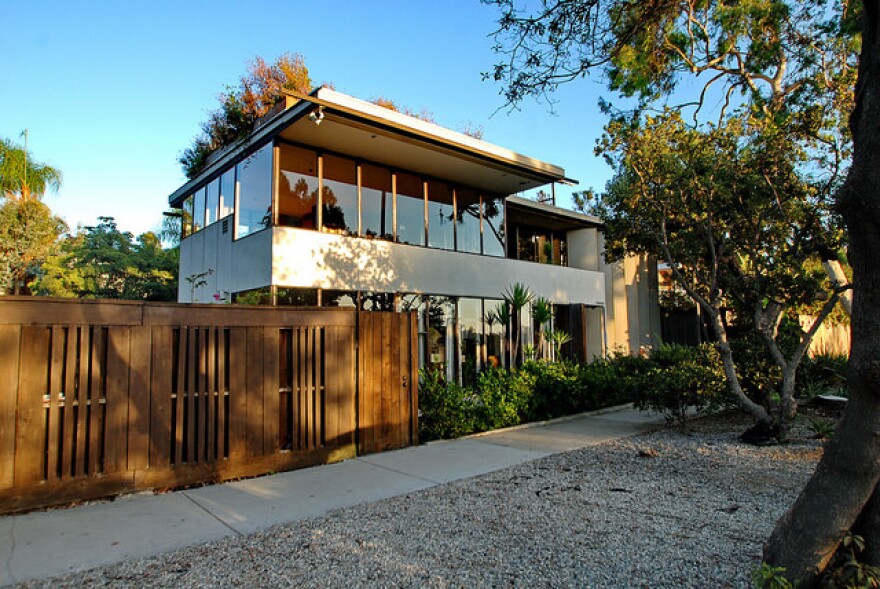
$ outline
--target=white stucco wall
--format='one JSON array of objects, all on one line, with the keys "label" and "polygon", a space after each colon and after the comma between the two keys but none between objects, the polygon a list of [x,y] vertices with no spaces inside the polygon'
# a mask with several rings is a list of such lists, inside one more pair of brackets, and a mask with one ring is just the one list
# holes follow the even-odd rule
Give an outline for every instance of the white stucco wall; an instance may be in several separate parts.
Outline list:
[{"label": "white stucco wall", "polygon": [[273,252],[272,283],[279,286],[394,292],[428,293],[456,296],[498,298],[504,289],[516,281],[525,284],[537,295],[558,303],[579,303],[601,306],[604,302],[605,276],[600,272],[405,245],[378,240],[361,239],[292,228],[277,227],[273,229]]},{"label": "white stucco wall", "polygon": [[[269,229],[258,232],[237,241],[233,241],[232,217],[228,217],[227,233],[223,233],[223,224],[222,220],[183,240],[181,244],[178,302],[227,302],[231,293],[270,285],[271,277],[272,234]],[[211,274],[204,277],[206,284],[196,289],[191,301],[191,283],[186,279],[209,270]],[[215,294],[219,296],[220,300],[215,299]]]}]

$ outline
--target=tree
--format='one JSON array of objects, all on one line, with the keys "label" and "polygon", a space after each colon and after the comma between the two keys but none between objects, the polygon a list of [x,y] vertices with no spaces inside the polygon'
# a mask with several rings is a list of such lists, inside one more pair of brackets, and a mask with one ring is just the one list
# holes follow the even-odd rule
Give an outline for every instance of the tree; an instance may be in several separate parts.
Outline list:
[{"label": "tree", "polygon": [[55,246],[57,239],[68,229],[63,220],[53,214],[48,206],[35,198],[19,199],[9,198],[0,207],[0,293],[19,295],[28,277]]},{"label": "tree", "polygon": [[880,438],[877,433],[880,422],[880,338],[880,270],[875,259],[880,247],[880,4],[875,0],[865,0],[862,12],[862,42],[854,107],[848,124],[853,138],[853,160],[844,184],[837,194],[837,205],[844,218],[849,236],[849,260],[852,265],[854,290],[851,319],[852,339],[848,384],[849,405],[834,437],[828,444],[816,471],[793,506],[778,523],[764,550],[764,557],[771,564],[785,568],[789,576],[807,586],[814,584],[819,573],[825,568],[848,530],[860,533],[866,540],[866,559],[869,564],[880,565]]},{"label": "tree", "polygon": [[283,96],[283,88],[306,94],[311,90],[311,80],[302,55],[286,52],[269,65],[258,55],[247,67],[247,73],[241,77],[237,86],[227,88],[219,97],[220,105],[201,126],[202,132],[178,158],[188,179],[193,178],[206,166],[209,155],[218,149],[246,137],[252,132],[257,121],[268,113]]},{"label": "tree", "polygon": [[172,301],[177,299],[177,276],[178,252],[176,248],[164,250],[158,237],[150,232],[140,235],[136,241],[129,232],[120,232],[113,217],[100,217],[98,225],[84,228],[78,235],[69,237],[62,242],[58,253],[50,257],[42,266],[38,278],[30,285],[34,294],[65,297]]},{"label": "tree", "polygon": [[[716,339],[731,396],[757,419],[763,437],[785,437],[796,414],[795,383],[797,368],[818,328],[836,305],[840,290],[826,284],[819,264],[809,265],[821,252],[836,249],[837,233],[824,201],[815,199],[825,189],[797,173],[791,142],[778,140],[746,113],[701,132],[685,123],[677,111],[668,110],[662,114],[631,122],[613,118],[597,150],[619,169],[596,211],[604,219],[607,254],[614,260],[629,254],[648,254],[669,263],[674,282],[705,314]],[[741,388],[723,314],[732,305],[740,316],[751,317],[774,362],[782,369],[780,403],[768,409],[749,398]],[[820,300],[812,326],[799,332],[797,344],[789,351],[779,343],[780,325],[786,314],[796,317],[796,311],[805,306],[816,306]]]},{"label": "tree", "polygon": [[854,52],[861,44],[855,95],[848,127],[853,143],[852,161],[842,187],[836,191],[836,202],[847,227],[849,259],[853,267],[852,348],[849,369],[849,403],[837,433],[826,448],[817,470],[791,510],[781,519],[765,548],[765,559],[773,565],[785,567],[789,575],[806,586],[814,585],[848,530],[860,531],[866,539],[868,562],[880,565],[880,498],[876,489],[880,475],[880,396],[877,385],[880,378],[880,267],[874,262],[880,243],[880,2],[866,0],[859,6],[823,2],[795,4],[777,1],[715,2],[624,2],[616,0],[564,0],[556,3],[542,2],[542,9],[533,16],[523,16],[516,11],[512,0],[490,0],[501,7],[498,49],[508,57],[490,76],[507,83],[504,93],[509,102],[553,90],[557,85],[598,70],[608,73],[613,88],[650,97],[668,93],[680,79],[696,77],[704,89],[696,103],[701,106],[713,84],[720,83],[725,98],[741,93],[742,100],[756,105],[770,124],[782,109],[818,124],[811,127],[824,132],[815,135],[815,168],[822,169],[823,152],[839,162],[843,144],[829,138],[836,132],[835,121],[844,119],[852,86]]},{"label": "tree", "polygon": [[26,200],[33,197],[40,198],[49,189],[57,191],[61,185],[62,176],[60,171],[50,166],[36,162],[32,156],[23,148],[6,139],[0,139],[0,194],[7,199],[19,199]]}]

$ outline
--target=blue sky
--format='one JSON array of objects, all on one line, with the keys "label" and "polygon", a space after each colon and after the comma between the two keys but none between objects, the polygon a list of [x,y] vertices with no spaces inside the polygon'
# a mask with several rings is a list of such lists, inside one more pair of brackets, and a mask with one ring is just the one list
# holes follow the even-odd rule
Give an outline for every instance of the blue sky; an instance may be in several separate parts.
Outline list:
[{"label": "blue sky", "polygon": [[[0,136],[17,140],[26,127],[29,131],[29,146],[36,159],[59,168],[65,174],[62,189],[44,200],[72,226],[94,224],[98,215],[114,216],[122,229],[138,233],[158,227],[170,193],[185,181],[176,157],[192,140],[223,87],[236,82],[252,58],[259,55],[269,61],[288,51],[302,54],[315,83],[331,82],[337,90],[364,99],[383,96],[416,111],[431,110],[437,123],[460,131],[467,123],[483,127],[485,140],[561,166],[585,188],[603,188],[612,171],[592,152],[604,120],[596,105],[603,88],[599,81],[584,80],[559,90],[553,115],[546,104],[529,101],[517,112],[497,111],[503,104],[496,83],[480,80],[498,58],[491,49],[497,11],[474,0],[320,1],[213,1],[89,2],[0,0],[0,18],[4,24],[0,44]],[[570,189],[561,186],[556,195],[560,206],[570,207]]]}]

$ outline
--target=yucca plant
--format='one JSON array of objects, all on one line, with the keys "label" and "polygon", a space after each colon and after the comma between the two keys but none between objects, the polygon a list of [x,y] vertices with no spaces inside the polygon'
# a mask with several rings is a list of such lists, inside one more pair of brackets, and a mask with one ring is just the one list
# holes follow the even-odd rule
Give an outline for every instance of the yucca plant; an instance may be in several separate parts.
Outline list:
[{"label": "yucca plant", "polygon": [[542,356],[546,357],[545,350],[545,338],[544,325],[549,323],[553,317],[553,305],[549,300],[543,297],[537,297],[532,302],[532,317],[534,321],[536,330],[539,339],[538,344],[538,350]]},{"label": "yucca plant", "polygon": [[521,330],[520,322],[521,312],[533,299],[533,295],[529,289],[521,283],[515,283],[507,288],[502,295],[507,307],[509,307],[511,318],[515,320],[513,327],[515,331],[513,339],[512,354],[512,360],[511,365],[514,364],[518,355]]}]

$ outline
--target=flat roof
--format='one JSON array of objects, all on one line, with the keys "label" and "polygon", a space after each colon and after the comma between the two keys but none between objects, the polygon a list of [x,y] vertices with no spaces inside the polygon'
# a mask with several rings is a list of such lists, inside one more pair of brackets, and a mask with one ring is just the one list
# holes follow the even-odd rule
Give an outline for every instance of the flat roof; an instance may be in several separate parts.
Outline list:
[{"label": "flat roof", "polygon": [[[247,138],[227,148],[198,175],[169,195],[169,204],[175,206],[219,172],[275,138],[309,147],[484,190],[498,194],[507,195],[559,181],[572,183],[562,168],[441,126],[322,87],[306,95],[284,91],[288,95],[286,108],[262,122]],[[308,115],[320,109],[323,117],[319,126]]]}]

